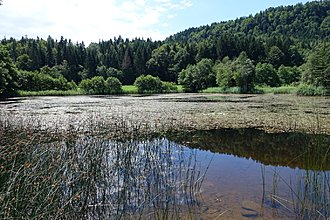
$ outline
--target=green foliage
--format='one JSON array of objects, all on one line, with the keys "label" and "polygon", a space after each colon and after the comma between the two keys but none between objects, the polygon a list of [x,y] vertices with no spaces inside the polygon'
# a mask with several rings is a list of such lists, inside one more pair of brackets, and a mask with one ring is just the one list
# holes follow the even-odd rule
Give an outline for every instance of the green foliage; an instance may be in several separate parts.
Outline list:
[{"label": "green foliage", "polygon": [[161,93],[163,90],[163,84],[161,80],[157,77],[156,77],[149,75],[141,75],[135,80],[134,84],[137,88],[138,89],[138,93]]},{"label": "green foliage", "polygon": [[28,54],[23,54],[18,57],[17,56],[16,65],[18,69],[30,71],[33,70],[33,62],[30,58]]},{"label": "green foliage", "polygon": [[122,92],[122,85],[118,78],[112,77],[108,77],[106,81],[105,82],[106,87],[107,87],[106,89],[108,94],[118,94]]},{"label": "green foliage", "polygon": [[216,80],[217,84],[221,87],[231,87],[236,86],[236,83],[234,77],[234,73],[232,70],[232,62],[233,61],[229,60],[229,57],[225,57],[222,61],[222,62],[216,64],[213,69],[216,74]]},{"label": "green foliage", "polygon": [[254,88],[255,68],[254,64],[253,63],[247,56],[245,52],[242,52],[239,57],[235,60],[234,65],[234,72],[235,70],[234,76],[237,86],[241,87],[241,92],[244,93],[252,92]]},{"label": "green foliage", "polygon": [[18,87],[20,90],[33,91],[54,90],[65,90],[76,89],[77,85],[73,82],[69,82],[61,75],[57,78],[55,78],[47,74],[43,73],[24,71],[20,70],[18,76]]},{"label": "green foliage", "polygon": [[204,93],[214,93],[231,94],[240,94],[241,92],[241,91],[240,87],[210,87],[202,91]]},{"label": "green foliage", "polygon": [[105,78],[105,79],[109,77],[114,77],[120,80],[122,80],[124,76],[123,77],[123,73],[122,71],[112,67],[107,68],[106,66],[102,65],[103,66],[98,66],[96,70],[98,76],[101,76]]},{"label": "green foliage", "polygon": [[178,88],[176,84],[172,82],[162,82],[162,91],[166,93],[173,93],[178,92]]},{"label": "green foliage", "polygon": [[275,69],[274,69],[272,64],[264,63],[258,63],[256,67],[256,74],[255,81],[257,85],[264,85],[274,87],[276,87],[280,85],[280,79]]},{"label": "green foliage", "polygon": [[215,65],[214,69],[216,73],[217,77],[217,84],[221,87],[227,88],[234,87],[239,87],[242,93],[252,92],[254,87],[255,67],[252,61],[248,58],[246,53],[242,52],[239,57],[233,60],[229,60],[229,58],[225,58],[222,62]]},{"label": "green foliage", "polygon": [[306,65],[304,66],[303,81],[304,82],[308,84],[313,85],[317,87],[322,86],[326,89],[330,90],[330,43],[326,42],[324,42],[317,45],[312,52],[308,57]]},{"label": "green foliage", "polygon": [[[266,38],[272,35],[284,35],[291,36],[296,39],[303,39],[308,40],[323,39],[330,36],[329,21],[329,9],[330,5],[329,1],[312,1],[305,4],[300,3],[293,6],[282,6],[274,8],[273,7],[258,13],[253,16],[246,16],[225,22],[215,23],[211,25],[207,25],[196,28],[190,28],[184,31],[178,33],[170,37],[167,41],[184,42],[199,42],[205,39],[209,39],[215,36],[223,36],[224,32],[234,35],[237,33],[242,33],[248,35],[261,36]],[[237,46],[236,45],[235,41],[227,41],[228,48]],[[253,57],[248,51],[247,52],[249,57]],[[237,44],[241,44],[240,40]]]},{"label": "green foliage", "polygon": [[326,88],[319,86],[318,87],[316,86],[305,84],[300,84],[297,91],[297,95],[308,96],[320,96],[329,95],[329,90],[326,89]]},{"label": "green foliage", "polygon": [[85,79],[80,82],[79,87],[80,88],[87,94],[99,94],[97,95],[105,94],[107,93],[107,89],[106,82],[102,76],[96,76],[90,79]]},{"label": "green foliage", "polygon": [[213,63],[211,59],[203,59],[195,65],[188,65],[187,69],[183,70],[179,73],[179,83],[183,86],[185,91],[192,92],[197,92],[197,91],[205,89],[210,86],[214,86],[216,81],[215,72],[214,74],[213,67]]},{"label": "green foliage", "polygon": [[122,92],[125,94],[137,94],[138,92],[138,90],[136,86],[132,85],[123,85],[122,88]]},{"label": "green foliage", "polygon": [[256,90],[259,91],[263,92],[261,93],[265,93],[282,94],[296,94],[298,89],[296,86],[289,86],[273,87],[266,86],[259,87],[261,86],[256,86]]},{"label": "green foliage", "polygon": [[298,67],[293,66],[295,67],[289,67],[282,65],[281,65],[278,70],[278,75],[280,79],[281,83],[281,84],[286,85],[294,84],[299,82],[301,78],[301,72]]},{"label": "green foliage", "polygon": [[[92,43],[87,47],[82,43],[74,43],[62,36],[58,41],[49,36],[46,40],[38,38],[32,39],[25,37],[19,40],[13,38],[1,40],[0,44],[5,45],[12,60],[20,70],[31,71],[37,71],[57,79],[63,76],[68,82],[73,81],[78,84],[83,79],[90,79],[96,76],[101,76],[105,79],[109,77],[117,77],[125,86],[133,83],[137,77],[145,73],[150,73],[163,81],[178,83],[180,71],[181,73],[181,82],[185,83],[185,90],[195,91],[214,84],[213,78],[210,83],[206,83],[207,79],[200,82],[195,80],[201,71],[195,64],[205,59],[209,59],[215,63],[216,83],[222,87],[240,87],[242,92],[249,92],[253,91],[254,65],[261,62],[263,66],[258,66],[255,80],[256,84],[273,86],[297,84],[302,77],[304,83],[329,88],[329,46],[325,42],[329,42],[330,31],[329,26],[330,22],[329,15],[330,1],[314,1],[293,6],[270,8],[257,14],[229,21],[188,29],[172,36],[164,41],[157,41],[138,39],[127,40],[120,37],[96,43]],[[243,51],[247,59],[240,62],[238,58]],[[273,69],[278,69],[277,77]],[[299,67],[306,61],[307,61],[303,68]],[[272,64],[272,68],[267,64]]]},{"label": "green foliage", "polygon": [[8,52],[5,47],[4,47],[0,45],[0,97],[4,97],[9,96],[14,94],[17,87],[17,71],[15,66],[11,58],[10,57]]},{"label": "green foliage", "polygon": [[84,95],[84,94],[81,90],[77,89],[72,89],[74,90],[52,90],[34,91],[26,91],[20,90],[18,91],[18,95],[23,97],[30,96],[69,96]]},{"label": "green foliage", "polygon": [[285,55],[278,46],[272,46],[269,51],[267,55],[268,62],[274,66],[276,68],[278,68],[285,60]]}]

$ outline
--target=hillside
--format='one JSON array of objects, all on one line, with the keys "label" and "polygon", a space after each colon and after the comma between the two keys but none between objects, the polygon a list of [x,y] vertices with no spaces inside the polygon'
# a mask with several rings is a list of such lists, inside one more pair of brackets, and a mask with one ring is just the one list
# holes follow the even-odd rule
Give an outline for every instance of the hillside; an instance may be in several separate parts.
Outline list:
[{"label": "hillside", "polygon": [[217,38],[226,33],[235,34],[256,35],[266,37],[277,35],[289,36],[296,39],[303,40],[320,40],[325,39],[329,40],[330,34],[330,1],[315,1],[304,4],[299,4],[292,6],[282,6],[274,8],[269,8],[254,15],[255,16],[242,17],[235,20],[226,21],[219,23],[215,23],[208,25],[195,28],[190,28],[186,30],[169,37],[166,41],[170,42],[177,42],[184,43],[198,41],[205,39],[212,39]]}]

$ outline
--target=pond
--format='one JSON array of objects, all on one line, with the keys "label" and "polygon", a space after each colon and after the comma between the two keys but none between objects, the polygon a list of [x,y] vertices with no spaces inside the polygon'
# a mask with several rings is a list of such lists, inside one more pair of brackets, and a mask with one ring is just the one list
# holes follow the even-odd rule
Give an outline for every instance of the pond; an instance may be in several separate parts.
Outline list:
[{"label": "pond", "polygon": [[330,215],[330,118],[329,98],[311,98],[287,96],[172,94],[142,97],[122,96],[37,97],[11,100],[0,102],[0,219],[38,218],[62,219],[328,219]]},{"label": "pond", "polygon": [[[117,141],[91,136],[78,136],[59,139],[46,135],[30,139],[30,134],[7,133],[7,139],[3,140],[2,159],[10,163],[2,165],[1,182],[2,218],[16,217],[77,218],[99,219],[110,218],[174,219],[178,218],[189,219],[242,219],[246,218],[259,219],[285,219],[300,218],[325,219],[330,216],[330,160],[329,135],[307,135],[296,133],[270,134],[254,129],[224,129],[220,130],[170,134],[164,136],[134,140]],[[22,144],[11,145],[10,139],[22,135],[26,137]],[[14,156],[9,154],[10,147],[19,147]]]}]

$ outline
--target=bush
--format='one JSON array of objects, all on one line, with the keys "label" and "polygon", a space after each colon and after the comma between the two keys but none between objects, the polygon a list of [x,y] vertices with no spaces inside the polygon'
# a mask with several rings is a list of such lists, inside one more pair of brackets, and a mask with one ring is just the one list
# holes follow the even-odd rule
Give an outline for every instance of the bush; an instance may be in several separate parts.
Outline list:
[{"label": "bush", "polygon": [[241,92],[241,88],[239,87],[210,87],[202,91],[204,93],[214,93],[231,94],[240,94]]},{"label": "bush", "polygon": [[105,86],[106,84],[108,94],[117,94],[122,93],[122,84],[119,80],[118,78],[114,77],[108,77],[105,83]]},{"label": "bush", "polygon": [[301,73],[299,69],[296,67],[290,67],[282,65],[281,65],[278,70],[278,75],[280,78],[282,84],[285,85],[291,85],[291,84],[299,82],[301,77]]},{"label": "bush", "polygon": [[[216,64],[213,68],[216,74],[216,78],[217,84],[221,87],[228,88],[235,87],[239,87],[241,93],[253,93],[254,89],[255,71],[255,67],[251,59],[250,60],[245,52],[241,52],[238,58],[231,60],[227,57],[224,58],[222,62]],[[238,90],[236,88],[235,92]]]},{"label": "bush", "polygon": [[178,89],[176,84],[172,82],[162,82],[162,92],[166,93],[173,92],[178,92]]},{"label": "bush", "polygon": [[272,87],[277,87],[281,85],[280,79],[275,69],[274,69],[272,64],[264,63],[258,63],[256,67],[256,71],[255,80],[256,84],[260,85],[264,85]]},{"label": "bush", "polygon": [[161,93],[163,90],[163,84],[161,80],[157,77],[154,77],[150,75],[145,75],[147,76],[141,75],[135,80],[134,84],[137,88],[138,89],[138,93]]},{"label": "bush", "polygon": [[188,65],[188,67],[180,72],[179,75],[179,83],[183,86],[185,91],[192,92],[197,92],[197,91],[205,89],[210,86],[214,86],[216,82],[216,78],[215,74],[213,70],[213,63],[211,59],[203,59],[195,65]]},{"label": "bush", "polygon": [[97,76],[90,79],[85,79],[80,82],[79,87],[88,94],[106,94],[107,90],[106,82],[103,77],[99,76]]},{"label": "bush", "polygon": [[302,84],[298,87],[297,94],[297,95],[308,96],[322,96],[327,95],[330,93],[325,88],[320,86],[318,87],[312,85]]},{"label": "bush", "polygon": [[34,91],[55,90],[70,90],[75,89],[78,87],[77,86],[73,81],[69,82],[61,75],[57,78],[52,77],[48,74],[35,72],[25,71],[20,71],[18,75],[18,88],[21,90],[30,91]]}]

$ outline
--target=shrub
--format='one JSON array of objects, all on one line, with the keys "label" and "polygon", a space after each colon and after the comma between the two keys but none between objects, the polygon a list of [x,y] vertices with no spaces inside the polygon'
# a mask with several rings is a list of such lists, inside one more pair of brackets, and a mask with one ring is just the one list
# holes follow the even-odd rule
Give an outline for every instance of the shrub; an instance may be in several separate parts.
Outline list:
[{"label": "shrub", "polygon": [[103,77],[99,76],[97,76],[90,79],[85,79],[80,82],[79,87],[88,94],[106,94],[107,90],[106,82]]},{"label": "shrub", "polygon": [[275,69],[274,69],[272,64],[264,63],[258,63],[256,67],[256,71],[255,80],[256,84],[260,85],[264,85],[272,87],[277,87],[281,85],[280,79]]},{"label": "shrub", "polygon": [[25,71],[21,70],[18,75],[18,88],[21,90],[30,91],[34,91],[55,90],[70,90],[75,89],[78,87],[77,86],[73,81],[69,82],[61,75],[57,78],[52,77],[48,74],[35,72]]},{"label": "shrub", "polygon": [[106,84],[108,94],[118,94],[122,92],[122,84],[119,80],[118,78],[114,77],[108,77],[105,83],[105,86]]},{"label": "shrub", "polygon": [[179,75],[179,83],[183,86],[185,91],[192,92],[197,92],[197,91],[205,89],[210,86],[214,86],[216,81],[215,73],[214,72],[212,68],[213,68],[213,63],[211,59],[203,59],[195,65],[188,65],[188,67],[180,72]]},{"label": "shrub", "polygon": [[298,67],[290,67],[282,65],[281,65],[278,70],[278,75],[280,78],[282,84],[287,85],[291,85],[291,84],[299,82],[301,77],[301,73]]},{"label": "shrub", "polygon": [[157,77],[154,77],[150,75],[141,75],[135,80],[134,84],[137,88],[139,93],[161,93],[163,90],[163,84],[161,80]]},{"label": "shrub", "polygon": [[325,88],[320,86],[318,87],[312,85],[302,84],[298,87],[297,94],[297,95],[308,96],[322,96],[327,95],[330,93]]},{"label": "shrub", "polygon": [[239,87],[241,93],[253,93],[254,87],[255,72],[255,67],[251,59],[250,60],[245,52],[241,52],[238,58],[231,60],[227,57],[224,58],[222,62],[216,64],[213,68],[216,74],[216,78],[217,84],[221,87],[228,88],[235,87]]},{"label": "shrub", "polygon": [[166,93],[171,92],[178,92],[178,89],[176,84],[172,82],[162,82],[162,92]]}]

